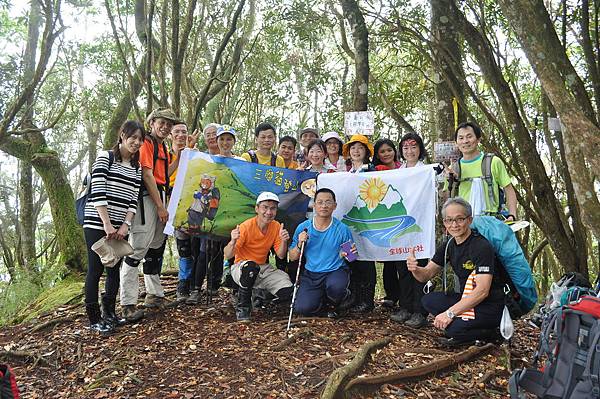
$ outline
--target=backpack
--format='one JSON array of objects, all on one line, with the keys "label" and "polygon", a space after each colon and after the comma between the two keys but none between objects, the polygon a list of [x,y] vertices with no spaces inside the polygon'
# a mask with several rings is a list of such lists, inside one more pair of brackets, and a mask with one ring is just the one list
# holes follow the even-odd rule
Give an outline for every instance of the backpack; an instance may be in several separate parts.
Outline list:
[{"label": "backpack", "polygon": [[583,296],[577,302],[554,309],[544,321],[541,334],[539,346],[532,363],[537,367],[539,359],[542,355],[546,357],[546,362],[540,370],[533,368],[516,369],[511,376],[509,382],[509,391],[512,399],[523,397],[524,391],[534,394],[539,398],[566,399],[577,399],[600,398],[600,298],[593,296]]},{"label": "backpack", "polygon": [[[248,150],[247,152],[249,155],[251,159],[251,162],[255,163],[259,163],[258,158],[255,151],[253,150]],[[277,156],[275,153],[271,152],[271,156],[270,165],[272,166],[276,166]]]},{"label": "backpack", "polygon": [[511,312],[512,318],[517,318],[527,313],[533,309],[537,302],[538,298],[536,287],[531,268],[515,235],[510,226],[495,217],[489,216],[475,216],[471,228],[481,234],[491,243],[502,266],[507,273],[511,284],[511,296],[516,302],[522,314],[517,316]]},{"label": "backpack", "polygon": [[[80,197],[76,199],[75,204],[77,220],[79,225],[83,225],[85,217],[85,207],[89,196],[91,191],[91,175],[89,172],[84,178],[82,183],[83,189],[83,193]],[[112,150],[109,150],[108,153],[109,160],[108,169],[109,171],[114,161],[114,155]]]},{"label": "backpack", "polygon": [[[487,239],[493,247],[497,258],[500,262],[503,269],[506,273],[507,280],[507,287],[505,287],[505,300],[511,317],[516,320],[533,309],[537,302],[537,292],[531,269],[519,243],[514,233],[508,225],[492,216],[475,216],[471,225],[471,228]],[[444,265],[444,282],[445,284],[446,265]]]},{"label": "backpack", "polygon": [[[487,186],[488,200],[491,208],[497,209],[497,212],[501,212],[505,205],[505,195],[502,187],[498,186],[499,192],[499,202],[497,205],[494,195],[493,187],[495,183],[492,173],[491,167],[492,161],[495,155],[492,153],[485,153],[481,162],[481,177],[485,182]],[[458,196],[459,187],[461,182],[466,181],[472,181],[474,178],[461,178],[461,168],[460,157],[452,166],[453,174],[450,180],[450,186],[449,190],[452,197]]]},{"label": "backpack", "polygon": [[11,369],[8,365],[0,364],[0,399],[19,399],[20,396],[15,377]]}]

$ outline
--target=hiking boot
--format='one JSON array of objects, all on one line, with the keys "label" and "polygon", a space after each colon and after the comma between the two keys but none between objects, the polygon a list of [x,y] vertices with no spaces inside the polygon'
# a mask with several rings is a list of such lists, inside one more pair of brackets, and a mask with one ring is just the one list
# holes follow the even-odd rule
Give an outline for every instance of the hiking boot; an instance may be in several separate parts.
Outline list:
[{"label": "hiking boot", "polygon": [[141,310],[137,310],[135,305],[124,305],[123,307],[122,305],[122,310],[123,318],[129,323],[134,323],[140,320],[144,317],[144,312]]},{"label": "hiking boot", "polygon": [[351,313],[360,314],[365,314],[371,312],[374,308],[374,306],[369,304],[365,302],[362,302],[355,306],[351,309],[350,310]]},{"label": "hiking boot", "polygon": [[190,291],[189,286],[190,280],[179,280],[177,288],[176,297],[176,301],[179,303],[185,302],[190,295]]},{"label": "hiking boot", "polygon": [[240,287],[238,291],[238,303],[236,309],[236,315],[237,321],[242,322],[250,322],[251,309],[252,293],[252,288],[248,288]]},{"label": "hiking boot", "polygon": [[391,320],[399,323],[403,323],[411,318],[411,313],[407,310],[403,308],[400,308],[397,312],[393,313],[390,317]]},{"label": "hiking boot", "polygon": [[384,298],[381,303],[382,306],[386,308],[394,308],[396,301],[392,300],[393,299]]},{"label": "hiking boot", "polygon": [[236,309],[236,318],[238,322],[247,323],[251,321],[251,312],[250,308],[246,307],[242,307],[238,306]]},{"label": "hiking boot", "polygon": [[190,295],[189,293],[184,293],[177,291],[176,296],[176,301],[179,303],[184,303],[189,299]]},{"label": "hiking boot", "polygon": [[109,298],[103,294],[102,299],[102,308],[101,306],[102,314],[102,318],[108,323],[114,327],[119,327],[124,325],[128,322],[123,318],[119,317],[116,313],[115,306],[116,308],[116,298]]},{"label": "hiking boot", "polygon": [[331,310],[327,311],[326,317],[330,319],[338,319],[340,316],[336,310],[334,309],[329,309]]},{"label": "hiking boot", "polygon": [[192,290],[189,296],[185,299],[185,303],[189,305],[198,305],[200,301],[200,297],[201,295],[200,290],[194,289],[196,290]]},{"label": "hiking boot", "polygon": [[102,318],[101,315],[100,307],[98,303],[93,303],[91,304],[86,304],[86,311],[90,324],[90,330],[98,333],[102,335],[109,335],[114,332],[114,327],[109,323]]},{"label": "hiking boot", "polygon": [[159,297],[155,295],[151,294],[147,294],[145,298],[144,305],[147,308],[162,308],[164,305],[164,299],[163,297]]},{"label": "hiking boot", "polygon": [[404,324],[409,327],[417,329],[422,327],[427,323],[426,316],[420,313],[413,313],[412,315]]}]

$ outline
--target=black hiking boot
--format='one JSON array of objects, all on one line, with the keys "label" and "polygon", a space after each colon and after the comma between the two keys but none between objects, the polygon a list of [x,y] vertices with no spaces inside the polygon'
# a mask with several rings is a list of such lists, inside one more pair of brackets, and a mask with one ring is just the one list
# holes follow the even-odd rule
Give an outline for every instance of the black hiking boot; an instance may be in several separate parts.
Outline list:
[{"label": "black hiking boot", "polygon": [[114,327],[119,327],[124,325],[128,322],[124,318],[120,317],[116,314],[116,298],[109,298],[105,295],[102,295],[102,308],[101,306],[102,313],[102,317],[105,321],[109,323]]},{"label": "black hiking boot", "polygon": [[240,287],[238,291],[238,302],[236,308],[236,317],[238,322],[242,322],[246,323],[251,321],[251,312],[252,304],[251,306],[252,296],[252,288],[246,288]]},{"label": "black hiking boot", "polygon": [[98,303],[93,303],[91,304],[86,304],[86,312],[88,316],[90,324],[90,330],[98,333],[104,336],[112,334],[114,331],[114,327],[104,320],[101,315],[100,307]]}]

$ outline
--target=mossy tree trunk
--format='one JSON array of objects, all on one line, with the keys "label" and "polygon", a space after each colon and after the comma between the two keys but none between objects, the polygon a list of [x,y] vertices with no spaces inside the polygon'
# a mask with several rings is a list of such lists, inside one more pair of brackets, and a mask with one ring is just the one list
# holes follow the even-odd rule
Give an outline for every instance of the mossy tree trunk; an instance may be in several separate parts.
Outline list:
[{"label": "mossy tree trunk", "polygon": [[435,125],[441,139],[453,141],[456,122],[460,123],[466,121],[467,116],[462,101],[463,97],[463,83],[465,79],[461,56],[462,52],[459,44],[458,37],[451,14],[452,0],[430,0],[431,12],[431,39],[433,46],[433,59],[436,72],[434,91],[436,103],[435,112]]},{"label": "mossy tree trunk", "polygon": [[[5,109],[0,120],[0,150],[25,162],[30,163],[42,179],[50,204],[57,240],[64,263],[71,272],[78,272],[85,269],[85,246],[81,227],[77,224],[75,212],[74,197],[64,169],[57,154],[49,149],[42,130],[27,122],[27,116],[35,94],[43,83],[48,62],[51,57],[53,44],[65,28],[57,25],[62,23],[60,17],[60,2],[45,0],[39,3],[44,20],[44,29],[39,45],[39,55],[37,63],[22,79],[25,83],[22,90],[18,92]],[[28,51],[36,51],[38,43],[28,46]],[[17,122],[19,114],[23,116],[24,123]],[[26,54],[25,59],[31,58],[31,54]]]},{"label": "mossy tree trunk", "polygon": [[566,159],[573,182],[576,196],[581,208],[582,220],[596,237],[600,237],[600,203],[595,187],[595,179],[590,172],[596,173],[600,168],[600,130],[595,112],[583,81],[578,74],[566,53],[543,2],[535,0],[500,0],[499,3],[503,12],[513,29],[529,61],[566,129],[563,133]]},{"label": "mossy tree trunk", "polygon": [[368,106],[369,72],[369,60],[368,55],[369,45],[368,32],[363,15],[356,0],[341,0],[344,17],[348,21],[352,35],[352,39],[354,46],[355,75],[353,89],[353,111],[366,111]]}]

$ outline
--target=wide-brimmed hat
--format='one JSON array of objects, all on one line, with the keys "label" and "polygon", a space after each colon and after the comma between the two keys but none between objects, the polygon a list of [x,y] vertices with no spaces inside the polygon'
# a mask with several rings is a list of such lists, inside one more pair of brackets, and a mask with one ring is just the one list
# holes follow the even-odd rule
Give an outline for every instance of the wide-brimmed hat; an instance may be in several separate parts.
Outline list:
[{"label": "wide-brimmed hat", "polygon": [[333,138],[337,139],[340,143],[340,145],[341,147],[344,143],[341,137],[338,133],[334,131],[330,131],[330,132],[325,133],[322,138],[322,141],[326,143],[329,139]]},{"label": "wide-brimmed hat", "polygon": [[256,202],[257,206],[260,202],[267,201],[274,201],[278,203],[280,202],[280,201],[277,195],[271,192],[261,192],[257,198]]},{"label": "wide-brimmed hat", "polygon": [[370,153],[370,155],[371,159],[374,155],[374,148],[372,144],[371,144],[366,136],[358,134],[354,135],[353,135],[349,141],[343,145],[342,155],[346,158],[350,157],[349,156],[349,149],[351,145],[358,142],[364,144],[368,149]]},{"label": "wide-brimmed hat", "polygon": [[146,122],[150,125],[151,121],[157,118],[163,118],[172,121],[173,123],[182,122],[170,108],[157,108],[150,113],[146,119]]},{"label": "wide-brimmed hat", "polygon": [[126,240],[108,239],[106,237],[102,237],[92,245],[91,249],[98,254],[102,263],[105,267],[113,267],[118,263],[120,259],[134,253],[132,246]]}]

